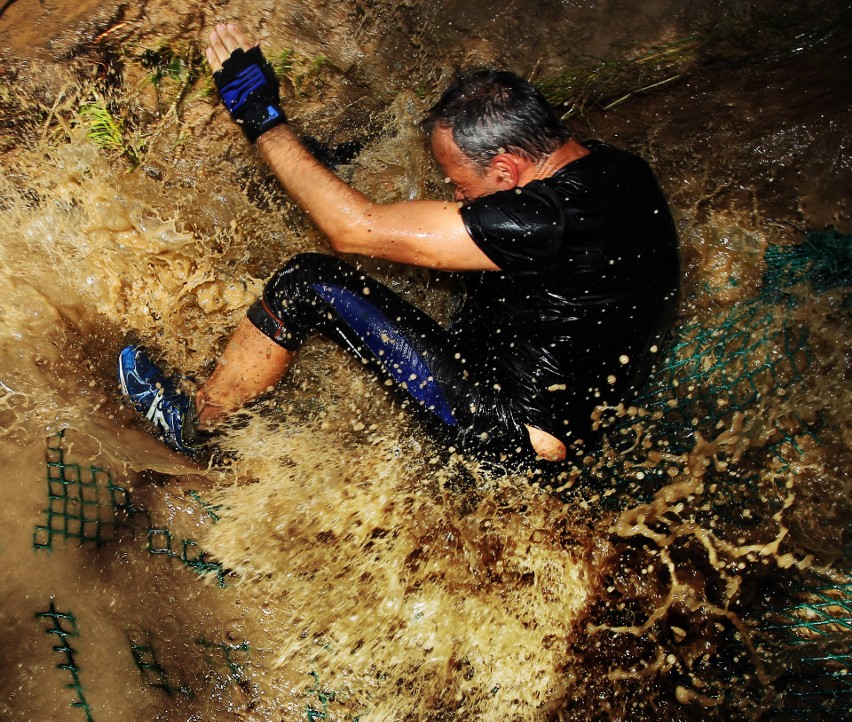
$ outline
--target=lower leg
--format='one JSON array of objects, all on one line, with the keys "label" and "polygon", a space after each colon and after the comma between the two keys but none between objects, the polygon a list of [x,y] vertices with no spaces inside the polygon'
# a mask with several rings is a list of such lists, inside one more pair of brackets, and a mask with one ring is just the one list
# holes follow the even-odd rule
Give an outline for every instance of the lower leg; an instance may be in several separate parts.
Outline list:
[{"label": "lower leg", "polygon": [[281,347],[260,331],[247,319],[243,319],[228,342],[213,374],[197,393],[195,399],[198,422],[201,428],[210,428],[224,420],[227,416],[258,396],[272,389],[288,370],[296,354]]}]

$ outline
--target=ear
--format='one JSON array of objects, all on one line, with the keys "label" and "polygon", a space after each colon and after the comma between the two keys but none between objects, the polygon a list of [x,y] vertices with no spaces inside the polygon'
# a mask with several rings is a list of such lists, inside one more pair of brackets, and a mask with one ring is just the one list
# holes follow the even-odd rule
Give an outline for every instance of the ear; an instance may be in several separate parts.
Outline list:
[{"label": "ear", "polygon": [[491,160],[491,168],[493,176],[502,189],[512,189],[520,185],[526,166],[530,163],[522,158],[513,154],[507,153],[500,153]]}]

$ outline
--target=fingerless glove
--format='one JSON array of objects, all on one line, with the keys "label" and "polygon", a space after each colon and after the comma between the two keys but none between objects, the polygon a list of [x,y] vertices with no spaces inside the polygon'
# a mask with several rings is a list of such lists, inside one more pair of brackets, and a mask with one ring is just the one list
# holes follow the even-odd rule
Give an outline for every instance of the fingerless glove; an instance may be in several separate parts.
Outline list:
[{"label": "fingerless glove", "polygon": [[286,121],[286,117],[280,105],[278,80],[271,65],[264,57],[258,47],[254,46],[247,51],[238,48],[224,62],[221,69],[214,73],[213,78],[224,104],[234,120],[239,124],[249,141],[256,142],[257,138],[271,128]]}]

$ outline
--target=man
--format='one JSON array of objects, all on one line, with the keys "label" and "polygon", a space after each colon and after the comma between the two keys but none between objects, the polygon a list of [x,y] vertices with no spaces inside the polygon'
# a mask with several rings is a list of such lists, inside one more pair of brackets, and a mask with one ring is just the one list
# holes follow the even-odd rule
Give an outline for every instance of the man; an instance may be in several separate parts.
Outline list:
[{"label": "man", "polygon": [[677,240],[671,215],[653,174],[641,159],[598,142],[575,141],[534,86],[508,72],[482,71],[462,76],[445,92],[424,123],[436,160],[455,189],[455,201],[409,201],[382,205],[374,203],[319,163],[289,128],[278,100],[278,84],[268,63],[235,25],[219,25],[211,34],[207,55],[224,103],[290,195],[322,231],[336,251],[459,272],[467,284],[466,303],[447,330],[372,279],[332,256],[305,253],[292,259],[270,281],[231,338],[213,374],[192,399],[182,396],[139,347],[125,347],[118,362],[122,389],[138,409],[159,426],[167,444],[180,451],[192,451],[196,428],[212,429],[236,409],[271,388],[285,374],[309,333],[321,332],[390,379],[411,408],[450,445],[488,458],[526,462],[559,461],[591,437],[590,414],[597,403],[622,401],[642,381],[674,313],[679,275]]}]

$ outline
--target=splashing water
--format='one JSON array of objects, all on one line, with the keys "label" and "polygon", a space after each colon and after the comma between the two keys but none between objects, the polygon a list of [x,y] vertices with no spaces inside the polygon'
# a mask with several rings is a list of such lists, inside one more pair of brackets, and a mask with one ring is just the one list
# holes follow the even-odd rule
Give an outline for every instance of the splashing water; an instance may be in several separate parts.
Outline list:
[{"label": "splashing water", "polygon": [[[588,107],[577,128],[646,156],[669,194],[683,240],[687,292],[677,330],[642,398],[598,414],[608,431],[604,448],[549,485],[521,476],[498,476],[467,459],[446,457],[359,365],[319,338],[306,347],[291,377],[231,423],[206,469],[165,451],[119,401],[113,366],[126,334],[133,333],[191,384],[206,377],[222,344],[272,272],[292,254],[328,248],[219,111],[199,62],[203,32],[221,18],[151,2],[134,11],[83,5],[43,14],[19,0],[0,11],[0,46],[13,48],[0,64],[0,146],[6,171],[0,182],[0,452],[8,469],[0,555],[8,570],[0,610],[9,637],[1,648],[3,719],[484,719],[837,719],[849,702],[850,577],[845,553],[849,516],[849,245],[850,129],[845,36],[809,15],[809,38],[794,35],[797,8],[716,16],[710,2],[687,23],[670,17],[668,4],[615,18],[591,4],[497,3],[488,24],[456,4],[265,5],[259,34],[278,67],[293,124],[330,143],[366,140],[365,150],[339,173],[379,202],[443,193],[415,123],[457,63],[489,62],[546,78],[583,54],[616,53],[627,26],[645,49],[686,37],[708,38],[692,71],[605,112]],[[361,259],[363,267],[441,319],[455,301],[452,277]],[[542,23],[535,47],[516,36],[519,20]],[[233,17],[258,17],[258,2],[229,4]]]}]

